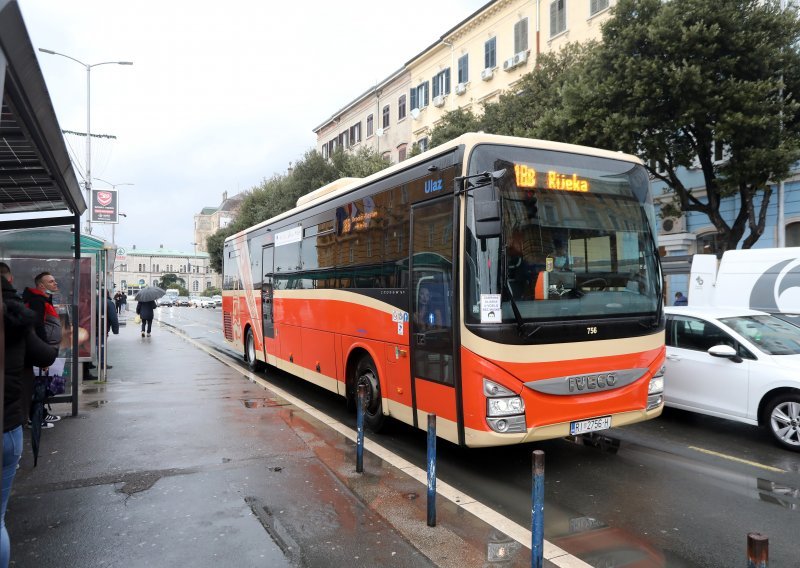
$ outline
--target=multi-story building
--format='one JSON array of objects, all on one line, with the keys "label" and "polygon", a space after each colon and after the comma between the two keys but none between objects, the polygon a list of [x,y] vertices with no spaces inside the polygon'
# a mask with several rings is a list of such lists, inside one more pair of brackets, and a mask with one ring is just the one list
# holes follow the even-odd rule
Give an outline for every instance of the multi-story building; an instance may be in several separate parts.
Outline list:
[{"label": "multi-story building", "polygon": [[183,252],[162,247],[154,250],[138,249],[134,246],[123,255],[118,255],[114,270],[114,278],[115,290],[122,290],[130,295],[147,286],[157,285],[165,274],[174,274],[184,281],[184,286],[192,293],[201,293],[208,288],[221,286],[221,276],[210,268],[209,254],[205,252]]},{"label": "multi-story building", "polygon": [[220,205],[215,207],[204,207],[200,213],[194,215],[194,237],[193,242],[196,248],[195,251],[207,252],[207,238],[234,220],[241,204],[244,196],[243,194],[238,194],[229,198],[226,190],[222,195],[222,201]]},{"label": "multi-story building", "polygon": [[313,130],[317,136],[317,149],[326,157],[339,146],[355,150],[365,145],[376,149],[396,163],[404,160],[414,142],[423,150],[427,148],[431,129],[440,121],[446,111],[464,108],[480,115],[483,103],[495,101],[502,92],[512,90],[523,75],[533,69],[540,54],[560,49],[567,42],[600,38],[600,24],[607,19],[613,0],[493,0],[444,33],[438,40],[407,62],[403,68],[340,109]]}]

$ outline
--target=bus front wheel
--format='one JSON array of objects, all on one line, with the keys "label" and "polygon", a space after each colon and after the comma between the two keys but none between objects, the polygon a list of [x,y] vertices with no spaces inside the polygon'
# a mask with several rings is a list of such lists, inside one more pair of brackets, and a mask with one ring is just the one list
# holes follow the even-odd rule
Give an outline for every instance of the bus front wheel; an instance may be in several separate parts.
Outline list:
[{"label": "bus front wheel", "polygon": [[257,371],[262,370],[263,366],[256,356],[255,346],[253,333],[251,328],[248,328],[245,340],[245,350],[244,357],[248,366],[251,371]]},{"label": "bus front wheel", "polygon": [[353,386],[352,399],[357,407],[358,401],[358,389],[360,385],[366,386],[366,401],[364,413],[364,421],[366,426],[372,431],[376,433],[382,429],[385,421],[385,417],[382,411],[382,399],[379,379],[377,370],[375,364],[369,356],[364,356],[359,361],[355,370],[354,380],[352,382]]}]

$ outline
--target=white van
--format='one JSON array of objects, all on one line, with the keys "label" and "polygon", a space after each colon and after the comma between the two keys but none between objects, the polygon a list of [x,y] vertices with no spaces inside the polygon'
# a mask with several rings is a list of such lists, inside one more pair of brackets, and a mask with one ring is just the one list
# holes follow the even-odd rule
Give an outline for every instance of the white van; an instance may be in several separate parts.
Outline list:
[{"label": "white van", "polygon": [[800,247],[781,248],[728,250],[718,262],[715,255],[694,255],[692,263],[688,294],[688,306],[703,306],[747,308],[774,313],[800,313]]}]

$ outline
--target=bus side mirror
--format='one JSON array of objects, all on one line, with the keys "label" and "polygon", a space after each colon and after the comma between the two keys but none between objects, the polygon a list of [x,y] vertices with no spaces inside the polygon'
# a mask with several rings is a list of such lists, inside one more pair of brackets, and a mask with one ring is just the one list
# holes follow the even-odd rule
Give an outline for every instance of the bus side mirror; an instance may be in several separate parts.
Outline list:
[{"label": "bus side mirror", "polygon": [[482,239],[495,237],[499,237],[501,233],[501,201],[495,197],[495,192],[493,186],[477,188],[474,192],[475,204],[474,203],[476,236]]}]

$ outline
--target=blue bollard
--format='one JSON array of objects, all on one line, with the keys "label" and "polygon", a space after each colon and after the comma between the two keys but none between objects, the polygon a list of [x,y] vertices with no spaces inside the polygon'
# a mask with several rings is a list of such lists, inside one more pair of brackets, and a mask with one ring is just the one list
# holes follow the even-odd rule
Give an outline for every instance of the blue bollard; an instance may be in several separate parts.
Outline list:
[{"label": "blue bollard", "polygon": [[536,449],[533,453],[533,467],[532,516],[532,534],[531,557],[531,566],[534,568],[543,568],[543,529],[544,491],[544,452]]},{"label": "blue bollard", "polygon": [[356,473],[363,473],[363,455],[364,433],[364,415],[366,404],[366,385],[358,385],[357,396],[357,460]]},{"label": "blue bollard", "polygon": [[427,525],[431,527],[436,527],[436,414],[428,414],[427,456]]}]

